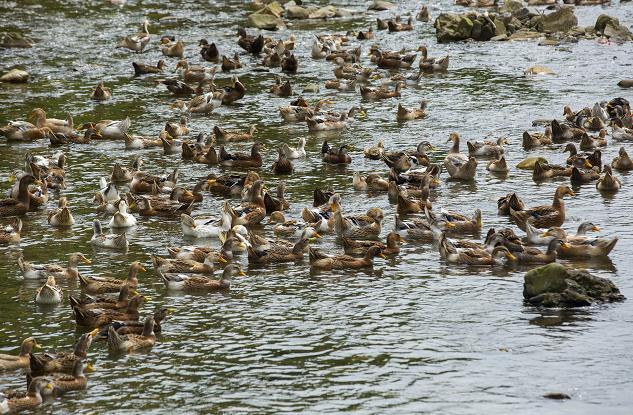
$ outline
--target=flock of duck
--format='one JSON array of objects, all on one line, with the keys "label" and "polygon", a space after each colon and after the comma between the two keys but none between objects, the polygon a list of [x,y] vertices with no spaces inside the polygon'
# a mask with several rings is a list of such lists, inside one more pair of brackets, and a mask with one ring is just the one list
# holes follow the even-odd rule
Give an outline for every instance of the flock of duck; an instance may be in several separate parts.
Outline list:
[{"label": "flock of duck", "polygon": [[[271,193],[259,173],[265,168],[281,178],[296,173],[293,161],[308,157],[321,157],[323,163],[349,165],[353,161],[346,144],[323,141],[319,154],[307,154],[305,136],[295,146],[281,142],[273,166],[263,166],[263,144],[256,141],[257,125],[243,131],[215,127],[211,134],[201,133],[193,139],[187,125],[189,117],[209,113],[249,96],[247,87],[235,75],[224,87],[215,85],[216,66],[209,68],[187,62],[184,42],[165,35],[158,42],[165,59],[154,65],[132,61],[136,76],[163,77],[173,59],[177,77],[155,79],[175,96],[170,105],[183,114],[179,121],[167,123],[158,138],[130,134],[131,120],[93,120],[77,126],[69,113],[66,119],[50,118],[43,108],[34,108],[25,121],[10,121],[0,132],[11,143],[49,140],[51,146],[86,145],[103,140],[119,141],[126,149],[154,148],[194,163],[226,169],[224,174],[210,174],[189,190],[180,184],[178,168],[159,176],[145,171],[143,158],[137,154],[128,166],[117,162],[94,194],[96,218],[90,243],[98,249],[127,250],[130,241],[125,231],[152,217],[180,221],[184,237],[200,239],[198,246],[166,246],[166,255],[147,258],[167,289],[198,293],[230,289],[232,278],[246,275],[240,264],[245,255],[249,264],[296,263],[306,260],[316,270],[354,270],[371,268],[376,258],[398,257],[401,243],[422,244],[436,243],[442,261],[463,265],[546,264],[562,258],[607,257],[619,239],[588,235],[599,230],[599,225],[584,221],[573,235],[563,228],[566,216],[563,197],[575,195],[570,185],[555,186],[551,205],[527,207],[519,194],[499,195],[498,214],[510,216],[524,235],[511,228],[489,229],[482,244],[458,239],[484,230],[479,209],[473,215],[433,207],[434,191],[444,180],[475,181],[482,159],[491,174],[505,174],[511,169],[505,159],[507,138],[469,143],[464,153],[458,132],[449,133],[446,157],[437,159],[437,147],[425,140],[413,148],[387,149],[382,141],[364,150],[365,157],[375,161],[376,172],[366,175],[354,172],[351,184],[355,190],[385,194],[393,207],[392,213],[373,206],[360,215],[347,211],[341,193],[333,189],[314,189],[313,205],[302,208],[300,218],[287,218],[286,183],[280,179]],[[16,264],[25,279],[44,282],[33,297],[38,304],[57,304],[67,300],[78,326],[90,330],[79,338],[73,351],[33,353],[40,346],[32,336],[23,341],[18,355],[0,355],[0,371],[26,370],[28,390],[7,392],[0,405],[0,414],[38,407],[46,397],[86,388],[87,353],[94,340],[104,340],[110,353],[128,353],[152,348],[165,318],[174,310],[164,306],[153,313],[140,313],[145,300],[136,274],[147,269],[139,262],[131,263],[126,279],[82,275],[76,267],[92,262],[80,252],[69,255],[67,265],[36,264],[21,256]],[[609,141],[633,141],[633,118],[628,100],[616,98],[576,110],[565,106],[562,119],[538,120],[545,132],[523,133],[523,147],[558,150],[562,143],[569,154],[565,164],[555,165],[540,157],[527,158],[518,167],[532,170],[535,182],[566,176],[572,185],[594,183],[598,192],[617,192],[622,185],[614,171],[633,171],[633,162],[623,146],[614,160],[602,163],[601,150]],[[312,58],[332,67],[334,78],[324,81],[324,88],[345,91],[359,90],[362,100],[398,99],[409,84],[419,82],[424,74],[449,71],[449,57],[429,58],[426,46],[396,52],[372,45],[367,59],[362,56],[361,47],[350,44],[374,38],[372,28],[365,32],[316,36],[311,49]],[[68,227],[75,223],[70,202],[64,194],[66,164],[73,155],[60,152],[50,157],[28,153],[22,169],[11,173],[15,182],[8,197],[0,201],[0,217],[9,218],[0,231],[1,244],[19,244],[23,232],[21,218],[29,212],[44,216],[51,227]],[[311,103],[300,96],[278,110],[284,122],[305,124],[307,132],[346,130],[367,114],[361,106],[340,113],[328,109],[330,102],[324,99]],[[284,74],[300,74],[300,63],[293,53],[296,38],[275,39],[239,30],[237,44],[244,52],[263,59],[257,68],[279,68]],[[224,73],[241,67],[240,53],[222,55],[215,44],[203,38],[199,43],[200,60],[219,64]],[[124,37],[118,46],[139,53],[153,40],[146,20],[140,32]],[[395,119],[402,123],[424,118],[429,110],[426,99],[415,108],[398,105]],[[193,212],[206,197],[225,199],[218,216]],[[376,26],[393,32],[411,30],[414,23],[396,18]],[[276,80],[269,93],[282,97],[295,95],[291,81]],[[78,280],[82,295],[64,295],[57,280]],[[310,245],[329,237],[342,247],[340,253],[326,252]],[[90,98],[101,102],[111,98],[112,92],[100,81]],[[395,214],[395,224],[382,242],[384,215]],[[236,142],[254,142],[249,153],[234,152],[229,147]],[[270,227],[277,237],[269,240],[256,231]],[[56,196],[58,208],[43,213]],[[422,10],[417,20],[428,20],[428,11]],[[210,238],[219,240],[220,249],[209,245]]]}]

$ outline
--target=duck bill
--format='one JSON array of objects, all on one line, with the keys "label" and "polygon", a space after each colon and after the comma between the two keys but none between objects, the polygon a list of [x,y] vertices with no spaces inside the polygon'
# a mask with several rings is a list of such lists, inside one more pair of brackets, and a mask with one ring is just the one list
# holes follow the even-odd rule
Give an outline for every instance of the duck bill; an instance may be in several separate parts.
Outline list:
[{"label": "duck bill", "polygon": [[82,261],[83,263],[88,265],[92,264],[92,261],[91,260],[87,258],[83,258]]},{"label": "duck bill", "polygon": [[228,263],[227,259],[222,255],[221,254],[218,258],[218,262],[223,263]]}]

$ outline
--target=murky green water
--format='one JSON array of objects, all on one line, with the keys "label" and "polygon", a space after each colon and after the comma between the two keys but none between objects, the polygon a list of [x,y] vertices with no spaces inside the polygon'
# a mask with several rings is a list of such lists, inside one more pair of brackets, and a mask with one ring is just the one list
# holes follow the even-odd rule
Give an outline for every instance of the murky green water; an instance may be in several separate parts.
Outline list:
[{"label": "murky green water", "polygon": [[[253,268],[240,258],[249,276],[235,281],[229,293],[200,296],[170,294],[152,271],[140,276],[142,291],[151,296],[147,313],[165,304],[177,309],[152,352],[112,359],[100,343],[89,352],[96,365],[86,392],[71,394],[51,404],[57,413],[171,413],[408,413],[631,413],[633,302],[568,311],[541,311],[522,304],[523,269],[473,270],[441,262],[436,246],[407,244],[394,262],[378,261],[373,273],[313,273],[305,263]],[[244,129],[256,122],[259,139],[268,146],[262,173],[271,189],[278,179],[268,174],[279,144],[307,136],[309,159],[295,162],[296,173],[287,178],[292,217],[311,202],[312,188],[331,185],[342,193],[345,212],[361,212],[368,206],[379,206],[388,213],[383,235],[392,227],[394,209],[385,198],[352,191],[351,172],[385,171],[382,163],[362,159],[362,148],[383,138],[388,148],[411,147],[424,138],[445,150],[448,133],[457,129],[466,140],[507,134],[510,142],[507,158],[511,166],[528,154],[543,154],[552,162],[565,162],[562,149],[522,151],[521,134],[535,118],[559,116],[566,103],[575,108],[618,96],[633,98],[615,85],[620,78],[631,77],[631,45],[601,45],[589,40],[557,47],[541,47],[535,42],[436,45],[432,24],[417,23],[413,33],[377,32],[375,41],[391,49],[428,44],[431,56],[452,55],[448,74],[424,77],[418,86],[405,89],[401,103],[414,107],[422,97],[431,101],[428,118],[400,125],[395,123],[396,100],[362,103],[369,115],[332,140],[353,145],[351,167],[325,166],[318,156],[323,137],[307,133],[305,125],[282,124],[276,108],[289,102],[266,93],[278,70],[263,74],[249,71],[258,60],[244,55],[245,68],[236,72],[247,88],[247,96],[236,105],[190,119],[192,133],[209,132],[214,125]],[[241,2],[131,1],[121,9],[101,1],[63,2],[36,1],[0,2],[3,29],[20,29],[36,41],[33,49],[0,50],[0,72],[18,65],[30,71],[34,80],[26,86],[0,85],[0,121],[23,119],[33,107],[43,107],[54,118],[71,111],[77,122],[131,117],[133,133],[156,136],[166,121],[179,118],[170,107],[173,97],[149,78],[133,78],[132,60],[154,63],[161,58],[156,33],[175,35],[185,41],[188,61],[199,63],[197,41],[204,37],[217,42],[223,54],[239,51],[234,34],[247,15]],[[69,252],[80,251],[93,259],[94,265],[79,267],[84,275],[125,274],[129,263],[137,259],[150,266],[150,253],[166,254],[165,246],[183,244],[179,222],[143,218],[129,236],[131,246],[127,255],[93,250],[89,244],[95,212],[91,199],[101,177],[108,174],[114,161],[128,163],[136,152],[125,151],[121,142],[68,147],[67,189],[61,192],[70,200],[77,223],[70,230],[50,230],[43,211],[28,214],[20,246],[0,250],[0,352],[15,352],[22,339],[33,334],[48,350],[70,348],[78,334],[68,303],[52,309],[37,308],[33,300],[38,283],[23,282],[15,261],[20,252],[34,262],[65,263]],[[633,297],[629,254],[633,245],[631,176],[619,174],[625,187],[614,197],[604,198],[589,184],[567,201],[569,229],[587,219],[602,226],[605,234],[617,233],[621,239],[608,261],[573,264],[612,279],[627,297]],[[489,175],[481,162],[477,182],[469,185],[444,181],[434,196],[433,205],[468,212],[482,208],[485,228],[510,224],[496,213],[496,198],[516,190],[530,206],[550,202],[556,182],[534,184],[528,172],[513,170],[505,180]],[[346,21],[298,22],[273,37],[298,35],[299,74],[290,78],[296,90],[308,83],[333,78],[331,64],[309,59],[312,37],[317,33],[364,29],[376,18],[372,14]],[[221,169],[195,165],[153,149],[141,151],[148,171],[159,173],[179,166],[183,183],[192,187],[197,180]],[[0,140],[2,192],[10,171],[23,166],[24,153],[51,154],[48,143],[10,144]],[[136,55],[114,48],[120,36],[134,32],[144,17],[149,18],[154,39],[145,54]],[[591,25],[600,13],[615,15],[629,26],[633,21],[633,5],[576,8],[581,25]],[[332,97],[335,110],[359,104],[359,94],[324,91],[306,98]],[[92,89],[102,78],[113,91],[113,98],[102,105],[88,100]],[[548,65],[557,76],[525,78],[522,70],[534,64]],[[216,213],[223,200],[208,196],[196,212]],[[22,374],[0,374],[1,387],[22,386]],[[572,401],[548,401],[540,396],[552,391],[568,393]],[[620,146],[610,142],[602,160],[611,161]],[[419,3],[407,0],[398,5],[401,12],[417,10]],[[180,24],[159,24],[158,19],[171,14],[182,19]],[[444,0],[431,13],[455,8]],[[319,247],[339,250],[328,237]],[[228,83],[228,75],[220,74],[216,83]],[[228,147],[247,149],[251,144],[235,144]],[[54,207],[59,197],[54,194],[48,207]],[[167,67],[172,71],[176,60],[168,60]],[[72,284],[65,292],[79,292]]]}]

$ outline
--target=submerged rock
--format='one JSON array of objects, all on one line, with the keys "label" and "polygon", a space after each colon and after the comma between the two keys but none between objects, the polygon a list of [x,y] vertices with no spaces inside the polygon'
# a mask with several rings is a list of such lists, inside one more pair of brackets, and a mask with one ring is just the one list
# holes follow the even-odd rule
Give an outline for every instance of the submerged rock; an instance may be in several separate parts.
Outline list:
[{"label": "submerged rock", "polygon": [[534,157],[529,157],[523,160],[515,166],[519,169],[530,170],[534,170],[534,167],[537,161],[544,164],[546,164],[549,162],[544,157],[536,156],[532,156]]},{"label": "submerged rock", "polygon": [[248,26],[266,30],[278,30],[286,26],[281,18],[283,14],[284,10],[276,1],[267,5],[263,8],[249,15],[247,19]]},{"label": "submerged rock", "polygon": [[0,35],[0,47],[7,48],[31,48],[32,44],[31,40],[25,37],[21,34],[16,32],[10,32]]},{"label": "submerged rock", "polygon": [[336,16],[336,7],[329,5],[331,6],[328,6],[322,7],[309,14],[309,18],[314,19],[320,19],[331,18]]},{"label": "submerged rock", "polygon": [[11,83],[24,83],[28,82],[29,77],[29,73],[23,70],[16,69],[12,69],[0,77],[0,82]]},{"label": "submerged rock", "polygon": [[578,20],[574,13],[573,8],[569,7],[562,7],[553,12],[543,16],[537,24],[537,30],[541,32],[551,33],[560,32],[565,32],[578,25]]},{"label": "submerged rock", "polygon": [[524,71],[525,76],[526,75],[532,75],[551,74],[555,74],[551,69],[545,66],[540,65],[536,65],[531,67],[530,67]]},{"label": "submerged rock", "polygon": [[625,299],[613,282],[607,279],[595,276],[584,270],[569,269],[558,263],[552,263],[534,269],[526,273],[524,280],[524,290],[523,294],[525,301],[533,305],[549,307],[573,307],[586,306],[597,303],[621,301]]},{"label": "submerged rock", "polygon": [[394,8],[395,6],[394,4],[388,1],[380,0],[375,0],[368,6],[368,10],[384,11],[387,10]]},{"label": "submerged rock", "polygon": [[473,30],[473,21],[465,15],[450,13],[441,13],[436,19],[434,25],[438,42],[443,43],[447,42],[464,40],[470,38]]}]

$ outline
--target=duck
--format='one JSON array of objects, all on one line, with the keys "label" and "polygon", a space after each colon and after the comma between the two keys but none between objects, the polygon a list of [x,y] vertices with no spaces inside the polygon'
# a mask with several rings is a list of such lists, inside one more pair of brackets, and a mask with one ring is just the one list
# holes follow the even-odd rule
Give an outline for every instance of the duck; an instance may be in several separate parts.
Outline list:
[{"label": "duck", "polygon": [[128,334],[122,335],[118,333],[112,325],[109,326],[108,331],[107,343],[109,352],[112,353],[130,353],[142,349],[148,349],[154,346],[156,339],[154,328],[155,323],[153,315],[150,315],[145,318],[143,332],[140,334]]},{"label": "duck", "polygon": [[28,337],[22,341],[19,354],[17,356],[6,354],[0,354],[0,372],[28,368],[30,360],[30,356],[33,350],[42,347],[37,342],[34,337]]},{"label": "duck", "polygon": [[372,246],[367,251],[363,258],[355,258],[348,255],[328,255],[309,246],[309,256],[311,268],[322,270],[346,270],[372,268],[374,264],[373,259],[377,256],[382,258],[386,258],[379,246]]},{"label": "duck", "polygon": [[224,142],[239,141],[247,141],[253,138],[254,133],[258,131],[256,125],[251,125],[249,130],[245,131],[235,130],[227,130],[217,126],[214,126],[213,130],[216,140],[223,140]]},{"label": "duck", "polygon": [[170,137],[174,138],[178,138],[185,135],[189,134],[189,128],[187,127],[188,119],[186,116],[182,116],[178,123],[171,122],[167,122],[165,125],[164,130]]},{"label": "duck", "polygon": [[224,55],[222,55],[221,62],[221,70],[224,72],[229,72],[232,70],[238,69],[242,67],[238,53],[236,52],[233,57],[233,60],[228,57]]},{"label": "duck", "polygon": [[375,146],[369,147],[364,149],[364,157],[373,160],[378,160],[382,159],[382,158],[385,153],[385,145],[384,140],[380,140]]},{"label": "duck", "polygon": [[240,81],[238,77],[234,76],[231,79],[231,85],[228,85],[222,88],[223,95],[222,98],[222,105],[230,105],[244,97],[246,90],[244,84]]},{"label": "duck", "polygon": [[552,144],[552,133],[551,126],[548,125],[545,129],[545,133],[530,133],[526,130],[523,134],[522,141],[522,147],[526,150],[538,147]]},{"label": "duck", "polygon": [[511,208],[516,211],[522,211],[525,207],[524,202],[516,195],[518,194],[514,193],[509,193],[502,197],[498,199],[497,203],[498,209],[498,213],[502,215],[509,215]]},{"label": "duck", "polygon": [[94,277],[84,277],[80,275],[79,279],[81,287],[86,293],[91,294],[118,293],[123,285],[126,284],[131,288],[136,288],[138,285],[138,279],[137,277],[139,272],[145,272],[146,270],[140,262],[136,261],[130,265],[126,279],[123,280],[114,278]]},{"label": "duck", "polygon": [[418,119],[426,117],[426,111],[428,104],[428,100],[422,100],[420,104],[420,108],[408,108],[404,107],[401,103],[398,104],[397,115],[397,121],[405,121]]},{"label": "duck", "polygon": [[175,68],[175,72],[181,71],[183,78],[185,82],[200,82],[206,79],[207,75],[206,70],[203,66],[199,65],[189,65],[187,61],[181,58],[177,63]]},{"label": "duck", "polygon": [[3,413],[18,413],[26,411],[31,411],[41,405],[43,401],[42,395],[52,395],[54,386],[47,378],[40,378],[30,383],[26,395],[20,395],[4,399],[3,401],[0,401],[0,409],[2,409]]},{"label": "duck", "polygon": [[95,89],[92,94],[91,97],[92,100],[100,101],[104,101],[110,99],[111,95],[110,89],[106,87],[105,88],[104,81],[100,81]]},{"label": "duck", "polygon": [[112,121],[113,120],[104,120],[92,125],[95,129],[101,136],[103,139],[116,140],[125,140],[125,135],[128,131],[130,127],[131,123],[130,118],[126,117],[125,119]]},{"label": "duck", "polygon": [[300,223],[294,220],[287,220],[283,212],[278,210],[271,213],[269,219],[269,224],[276,224],[273,229],[275,235],[287,237],[296,237],[298,238],[302,236],[305,230],[307,230],[306,235],[309,238],[320,238],[321,236],[316,230],[319,226],[319,224]]},{"label": "duck", "polygon": [[480,142],[481,141],[472,142],[468,141],[467,144],[470,156],[481,156],[486,157],[490,156],[499,157],[505,153],[504,144],[507,144],[507,137],[501,137],[495,141],[490,141],[488,140]]},{"label": "duck", "polygon": [[575,141],[580,139],[585,132],[583,128],[572,127],[568,125],[559,123],[557,120],[552,120],[551,124],[552,135],[552,139],[554,143],[561,143],[567,141]]},{"label": "duck", "polygon": [[603,175],[597,180],[596,187],[599,191],[612,192],[618,191],[622,186],[621,180],[614,176],[612,169],[610,165],[605,165],[603,168]]},{"label": "duck", "polygon": [[356,240],[344,237],[341,240],[344,248],[344,252],[349,255],[357,255],[362,256],[366,255],[368,249],[374,246],[378,246],[383,254],[386,256],[391,256],[399,254],[400,250],[399,244],[404,242],[404,240],[399,233],[395,231],[391,231],[387,236],[385,245],[381,242],[370,240]]},{"label": "duck", "polygon": [[87,379],[84,373],[84,370],[94,370],[91,363],[88,362],[87,359],[76,359],[72,372],[70,374],[60,373],[56,373],[51,375],[47,375],[44,379],[49,379],[53,386],[53,395],[57,397],[71,391],[85,390],[87,387]]},{"label": "duck", "polygon": [[35,127],[40,128],[47,128],[54,133],[73,135],[75,132],[72,116],[68,114],[67,120],[63,120],[54,118],[47,118],[46,112],[41,108],[35,108],[28,114],[28,120],[34,122]]},{"label": "duck", "polygon": [[544,205],[526,209],[519,211],[510,208],[510,215],[515,221],[520,229],[525,230],[525,223],[529,220],[532,225],[537,228],[549,228],[553,226],[561,226],[565,220],[565,209],[563,199],[564,195],[575,196],[575,193],[567,186],[558,186],[554,194],[553,202],[551,206]]},{"label": "duck", "polygon": [[32,175],[26,174],[19,180],[17,197],[0,200],[0,217],[17,216],[23,216],[30,210],[31,197],[28,189],[30,184],[42,185],[41,181],[36,179]]},{"label": "duck", "polygon": [[164,37],[161,40],[160,47],[161,51],[164,56],[172,57],[176,57],[182,59],[184,56],[184,43],[180,40],[174,43]]},{"label": "duck", "polygon": [[371,24],[369,28],[367,31],[358,31],[357,38],[359,40],[369,40],[374,38],[373,26],[372,28]]},{"label": "duck", "polygon": [[394,91],[390,91],[382,88],[378,89],[374,89],[360,85],[360,93],[363,99],[368,100],[373,100],[393,98],[397,98],[401,97],[401,89],[404,84],[400,82],[396,84]]},{"label": "duck", "polygon": [[285,73],[292,74],[296,74],[298,69],[298,60],[294,54],[290,54],[289,56],[284,56],[284,58],[282,59],[280,64],[282,72]]},{"label": "duck", "polygon": [[277,183],[276,189],[276,196],[273,196],[267,191],[264,192],[264,203],[266,207],[266,214],[269,215],[273,212],[278,211],[283,211],[289,209],[290,204],[285,198],[286,182],[282,180]]},{"label": "duck", "polygon": [[587,133],[583,134],[579,146],[580,146],[580,150],[585,151],[590,151],[594,150],[599,147],[603,147],[607,145],[606,134],[606,129],[601,129],[597,137],[590,137]]},{"label": "duck", "polygon": [[617,170],[624,171],[629,171],[633,170],[633,160],[629,156],[624,147],[620,147],[618,154],[613,160],[611,164],[612,168]]},{"label": "duck", "polygon": [[505,173],[509,171],[509,167],[506,161],[505,156],[503,156],[500,158],[495,160],[491,160],[487,165],[487,170],[498,173]]},{"label": "duck", "polygon": [[[238,236],[244,236],[232,230],[227,233],[222,232],[219,236],[223,243],[220,250],[204,246],[170,247],[166,247],[171,258],[182,260],[193,260],[197,262],[212,265],[216,263],[224,264],[233,260],[233,251],[240,252],[246,249],[246,245]],[[245,234],[249,234],[246,230]]]},{"label": "duck", "polygon": [[29,122],[23,121],[9,121],[6,126],[0,128],[0,135],[4,135],[8,141],[34,141],[54,136],[54,132],[48,127],[37,127]]},{"label": "duck", "polygon": [[218,63],[220,56],[218,48],[214,42],[209,43],[207,39],[202,39],[199,41],[200,51],[200,55],[202,56],[203,60],[215,63]]},{"label": "duck", "polygon": [[91,310],[74,307],[72,308],[77,325],[92,328],[97,328],[116,321],[138,320],[139,316],[139,312],[138,310],[145,301],[144,297],[140,295],[135,295],[130,301],[128,307],[124,311],[108,310]]},{"label": "duck", "polygon": [[516,257],[504,246],[496,246],[491,253],[483,249],[473,248],[459,248],[452,242],[448,240],[443,233],[439,241],[439,250],[441,258],[450,263],[475,266],[489,266],[500,265],[507,261],[516,261]]},{"label": "duck", "polygon": [[143,63],[137,62],[132,62],[133,68],[134,68],[135,76],[138,76],[146,74],[154,74],[163,72],[165,64],[165,61],[161,59],[155,66],[149,65]]},{"label": "duck", "polygon": [[357,82],[356,79],[350,80],[342,80],[337,79],[333,80],[326,80],[323,86],[327,89],[335,89],[342,92],[347,91],[354,91]]},{"label": "duck", "polygon": [[145,47],[150,41],[151,37],[148,29],[149,25],[149,21],[145,20],[142,25],[141,31],[133,35],[126,36],[122,39],[117,47],[120,48],[126,48],[134,51],[138,53],[142,52]]},{"label": "duck", "polygon": [[387,190],[389,186],[389,182],[376,173],[371,173],[364,177],[358,172],[354,172],[353,177],[353,189],[361,191],[383,191]]},{"label": "duck", "polygon": [[283,150],[281,146],[278,150],[278,158],[273,164],[271,169],[274,174],[292,174],[293,170],[293,166],[291,161],[286,157],[286,153]]},{"label": "duck", "polygon": [[231,278],[235,276],[246,276],[244,272],[237,264],[229,264],[224,269],[221,278],[218,280],[207,278],[209,277],[193,274],[159,274],[163,280],[168,290],[181,290],[191,292],[204,292],[224,290],[230,289],[231,282]]},{"label": "duck", "polygon": [[82,334],[74,345],[72,352],[60,351],[62,352],[30,354],[29,366],[32,377],[39,377],[51,373],[71,373],[74,369],[76,361],[85,359],[88,351],[99,329],[95,329],[90,332]]},{"label": "duck", "polygon": [[182,101],[178,101],[173,105],[187,112],[200,114],[211,113],[217,108],[221,106],[223,98],[225,94],[224,91],[214,91],[195,96],[187,103]]},{"label": "duck", "polygon": [[541,234],[539,236],[543,238],[547,238],[552,239],[557,238],[569,243],[573,244],[577,244],[585,242],[589,239],[588,232],[600,232],[600,227],[588,221],[586,221],[581,223],[578,227],[575,235],[571,235],[566,232],[563,228],[559,227],[551,227]]},{"label": "duck", "polygon": [[417,13],[416,18],[416,20],[424,22],[429,22],[430,20],[430,14],[428,10],[428,8],[425,4],[425,6],[422,6],[421,10]]},{"label": "duck", "polygon": [[460,153],[459,149],[460,137],[458,133],[454,132],[450,134],[448,141],[452,141],[453,145],[444,160],[444,166],[451,177],[451,178],[461,180],[474,180],[476,173],[477,161],[475,157],[471,156],[469,157],[464,154]]},{"label": "duck", "polygon": [[227,167],[246,167],[250,168],[255,167],[261,167],[263,163],[260,152],[263,147],[263,144],[256,142],[251,148],[250,154],[240,153],[229,154],[222,146],[220,149],[220,165]]},{"label": "duck", "polygon": [[266,209],[264,199],[262,195],[263,191],[263,182],[260,179],[253,184],[254,192],[257,195],[253,202],[244,203],[236,208],[232,208],[226,201],[222,209],[231,215],[232,220],[231,222],[233,226],[238,225],[251,226],[259,223],[266,217]]},{"label": "duck", "polygon": [[555,262],[557,258],[557,254],[558,250],[564,247],[568,247],[570,245],[563,241],[564,240],[554,238],[548,243],[546,252],[542,252],[536,248],[532,248],[523,252],[518,252],[514,253],[516,260],[512,261],[521,264],[545,264]]},{"label": "duck", "polygon": [[580,258],[584,259],[601,258],[607,257],[614,248],[619,239],[616,235],[612,238],[596,238],[580,240],[561,245],[558,250],[558,255],[562,258]]},{"label": "duck", "polygon": [[264,47],[265,39],[261,34],[257,36],[249,35],[244,28],[238,28],[238,34],[239,38],[238,41],[238,45],[243,49],[249,53],[256,55],[260,53]]},{"label": "duck", "polygon": [[128,206],[126,200],[121,200],[118,205],[118,211],[114,213],[114,214],[109,223],[109,228],[126,228],[131,227],[136,225],[136,218],[128,212]]},{"label": "duck", "polygon": [[482,230],[482,213],[480,209],[476,209],[472,217],[469,217],[463,214],[456,212],[442,209],[438,216],[431,212],[428,206],[424,206],[424,212],[429,222],[448,224],[448,228],[446,232],[451,234],[476,233]]},{"label": "duck", "polygon": [[125,146],[125,150],[130,150],[147,148],[158,147],[162,147],[164,142],[159,138],[155,139],[142,136],[134,135],[133,136],[126,133],[124,134]]},{"label": "duck", "polygon": [[56,283],[54,275],[49,275],[46,282],[47,283],[38,289],[36,293],[35,302],[39,304],[44,304],[48,305],[61,303],[63,299],[63,292],[61,288]]},{"label": "duck", "polygon": [[352,160],[350,155],[347,152],[347,144],[342,145],[338,148],[330,147],[327,141],[324,141],[321,151],[322,155],[322,160],[327,163],[334,164],[350,164]]},{"label": "duck", "polygon": [[276,78],[276,82],[272,85],[270,89],[270,93],[280,97],[288,97],[292,95],[292,88],[291,84],[289,80],[282,84],[280,78]]},{"label": "duck", "polygon": [[120,163],[116,162],[113,166],[112,171],[110,178],[111,182],[117,184],[126,183],[132,181],[135,173],[139,172],[143,162],[140,156],[136,155],[133,160],[132,159],[131,168],[123,167]]},{"label": "duck", "polygon": [[308,230],[306,228],[295,244],[289,246],[278,244],[271,245],[269,249],[261,250],[257,250],[253,247],[248,247],[248,258],[249,264],[260,264],[281,263],[302,261],[304,255],[304,251],[308,246],[309,239],[308,234]]},{"label": "duck", "polygon": [[571,183],[575,185],[586,184],[599,179],[600,177],[600,169],[597,167],[590,169],[585,170],[585,169],[582,170],[575,166],[572,166],[572,173],[570,179]]},{"label": "duck", "polygon": [[163,273],[188,273],[211,274],[214,272],[214,267],[212,262],[207,263],[206,261],[202,263],[194,260],[188,259],[165,258],[154,255],[152,255],[152,261],[155,271]]},{"label": "duck", "polygon": [[544,163],[539,160],[537,160],[534,165],[532,178],[535,182],[539,182],[549,178],[562,177],[571,177],[572,168],[568,166],[552,165],[554,164]]},{"label": "duck", "polygon": [[409,16],[407,23],[402,23],[398,21],[389,20],[387,23],[389,32],[409,31],[413,30],[413,20],[412,16]]},{"label": "duck", "polygon": [[418,49],[422,54],[419,63],[419,69],[424,72],[446,72],[448,69],[450,60],[449,55],[439,59],[428,57],[428,51],[426,46],[422,46]]},{"label": "duck", "polygon": [[[354,217],[347,217],[343,215],[340,209],[336,210],[332,216],[333,227],[336,235],[346,237],[352,239],[364,239],[377,237],[381,231],[381,224],[384,214],[381,209],[370,209],[367,215],[361,219]],[[374,210],[376,210],[376,214],[373,214]]]},{"label": "duck", "polygon": [[65,227],[72,226],[75,222],[73,217],[68,206],[68,201],[66,197],[60,197],[59,202],[58,208],[56,210],[49,212],[47,220],[51,226],[61,227]]},{"label": "duck", "polygon": [[129,246],[129,242],[128,241],[125,233],[117,234],[106,234],[103,232],[101,223],[97,218],[93,223],[93,235],[90,241],[91,244],[97,247],[110,249],[123,250],[127,250]]},{"label": "duck", "polygon": [[191,214],[194,207],[195,201],[192,201],[188,203],[180,204],[169,203],[169,204],[158,203],[155,199],[154,203],[148,197],[142,196],[137,199],[138,211],[139,215],[146,217],[155,216],[167,218],[178,218],[182,213]]},{"label": "duck", "polygon": [[306,143],[306,139],[304,137],[300,137],[296,147],[291,147],[286,143],[282,143],[281,148],[287,159],[294,160],[294,159],[305,158],[307,155],[305,148]]},{"label": "duck", "polygon": [[255,181],[260,179],[260,177],[255,171],[250,171],[244,175],[234,174],[228,174],[217,176],[211,173],[207,178],[209,186],[209,190],[212,194],[221,195],[241,195],[242,192],[245,186],[251,186]]},{"label": "duck", "polygon": [[21,236],[21,232],[23,224],[20,218],[14,218],[11,223],[4,227],[0,227],[0,245],[3,245],[17,243],[20,241]]},{"label": "duck", "polygon": [[612,136],[614,140],[629,141],[633,140],[633,129],[624,127],[623,123],[619,119],[615,119],[612,126]]},{"label": "duck", "polygon": [[161,176],[153,175],[140,171],[136,171],[133,175],[132,183],[130,185],[130,191],[135,194],[144,193],[155,193],[163,191],[170,191],[176,186],[179,175],[179,171],[176,167],[168,176]]},{"label": "duck", "polygon": [[188,97],[195,94],[195,89],[190,86],[186,83],[182,81],[175,79],[167,79],[159,81],[166,86],[167,90],[176,96],[181,97]]},{"label": "duck", "polygon": [[69,255],[67,268],[56,265],[47,264],[45,265],[39,265],[26,261],[22,256],[18,257],[18,265],[23,275],[23,279],[46,279],[50,276],[62,279],[73,279],[78,277],[79,273],[77,267],[77,265],[81,262],[88,265],[92,263],[90,259],[86,258],[81,252],[76,252]]},{"label": "duck", "polygon": [[[144,327],[144,321],[136,321],[132,320],[130,321],[116,321],[101,328],[98,337],[100,339],[106,340],[108,332],[110,327],[114,327],[116,332],[121,335],[134,334],[139,335],[143,333]],[[172,314],[175,310],[174,308],[162,307],[153,313],[154,323],[154,333],[158,334],[162,332],[162,323],[168,315]]]},{"label": "duck", "polygon": [[130,298],[130,294],[135,295],[139,294],[127,284],[123,284],[120,288],[116,299],[108,297],[94,297],[87,295],[81,299],[70,295],[69,300],[72,307],[78,307],[86,309],[106,309],[119,310],[127,308]]}]

